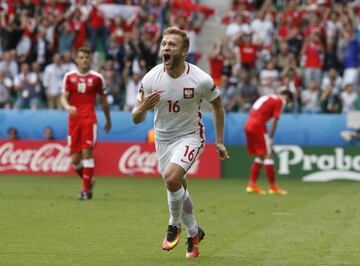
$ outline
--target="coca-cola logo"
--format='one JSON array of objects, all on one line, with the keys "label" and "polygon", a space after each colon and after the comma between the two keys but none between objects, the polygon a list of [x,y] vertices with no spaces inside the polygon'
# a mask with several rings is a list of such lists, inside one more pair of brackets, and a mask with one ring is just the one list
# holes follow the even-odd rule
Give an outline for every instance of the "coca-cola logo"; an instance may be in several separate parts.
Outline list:
[{"label": "coca-cola logo", "polygon": [[9,142],[3,144],[0,148],[0,172],[3,171],[14,170],[18,171],[47,172],[66,172],[70,170],[71,164],[71,157],[67,154],[69,154],[69,147],[56,143],[48,143],[36,149],[15,149],[14,143]]},{"label": "coca-cola logo", "polygon": [[[136,173],[159,175],[157,156],[155,151],[141,151],[141,145],[133,145],[123,152],[122,156],[120,158],[118,166],[121,173],[124,174],[133,175]],[[197,159],[189,170],[187,174],[195,174],[199,167],[199,160]]]}]

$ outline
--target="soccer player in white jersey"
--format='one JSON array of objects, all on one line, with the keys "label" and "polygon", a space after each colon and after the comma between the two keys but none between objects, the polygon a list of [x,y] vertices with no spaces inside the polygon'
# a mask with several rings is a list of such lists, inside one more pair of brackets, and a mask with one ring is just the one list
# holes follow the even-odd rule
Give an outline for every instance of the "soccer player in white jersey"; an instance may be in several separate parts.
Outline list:
[{"label": "soccer player in white jersey", "polygon": [[186,174],[204,146],[205,142],[204,135],[204,128],[201,118],[201,103],[203,98],[212,104],[216,133],[216,145],[218,157],[222,160],[229,158],[228,153],[223,143],[224,115],[224,109],[219,93],[211,77],[196,66],[184,61],[189,47],[189,40],[186,34],[174,26],[165,30],[161,44],[161,51],[163,63],[156,66],[144,76],[139,90],[137,103],[132,112],[132,118],[135,124],[144,121],[147,111],[154,109],[155,142],[160,171],[164,180],[167,190],[167,196],[170,215],[168,228],[162,245],[163,249],[168,251],[172,249],[179,243],[182,222],[185,226],[188,236],[186,258],[199,256],[198,244],[205,236],[204,231],[198,226],[193,213],[193,204],[187,187]]}]

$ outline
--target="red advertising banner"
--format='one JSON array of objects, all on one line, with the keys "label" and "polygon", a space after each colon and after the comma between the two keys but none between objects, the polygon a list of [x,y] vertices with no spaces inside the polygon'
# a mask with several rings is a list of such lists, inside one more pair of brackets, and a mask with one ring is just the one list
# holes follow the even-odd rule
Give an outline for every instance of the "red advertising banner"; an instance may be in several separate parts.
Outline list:
[{"label": "red advertising banner", "polygon": [[[66,142],[28,141],[0,141],[0,174],[27,174],[50,175],[73,175],[75,174],[71,166],[71,159]],[[140,143],[98,142],[94,152],[95,165],[95,175],[102,176],[137,176],[160,177],[154,144]],[[214,144],[207,144],[201,155],[192,166],[188,173],[190,176],[198,178],[220,178],[220,162],[216,155],[216,149]]]}]

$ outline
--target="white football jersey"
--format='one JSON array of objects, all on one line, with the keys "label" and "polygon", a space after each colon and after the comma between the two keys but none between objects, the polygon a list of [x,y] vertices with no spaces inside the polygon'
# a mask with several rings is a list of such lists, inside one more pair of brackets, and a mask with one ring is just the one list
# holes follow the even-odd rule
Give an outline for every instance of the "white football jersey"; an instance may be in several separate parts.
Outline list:
[{"label": "white football jersey", "polygon": [[201,119],[201,103],[203,98],[210,102],[219,96],[219,91],[216,87],[213,80],[209,75],[193,64],[187,63],[184,73],[180,77],[173,79],[165,70],[163,64],[157,65],[144,76],[140,88],[138,96],[138,100],[142,99],[140,92],[143,89],[145,97],[155,91],[162,91],[160,100],[154,108],[154,122],[156,133],[156,141],[172,141],[188,134],[197,133],[204,140],[205,129]]}]

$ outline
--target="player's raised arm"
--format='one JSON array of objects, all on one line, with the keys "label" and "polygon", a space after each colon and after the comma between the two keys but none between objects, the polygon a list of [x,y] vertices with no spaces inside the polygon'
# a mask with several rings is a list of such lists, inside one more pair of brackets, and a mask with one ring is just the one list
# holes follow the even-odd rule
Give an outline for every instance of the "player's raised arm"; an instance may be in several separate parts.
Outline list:
[{"label": "player's raised arm", "polygon": [[223,143],[224,123],[224,110],[221,98],[222,97],[218,96],[212,101],[211,102],[212,107],[215,126],[216,132],[216,139],[215,141],[217,150],[217,154],[218,156],[221,160],[228,159],[229,157],[227,150]]},{"label": "player's raised arm", "polygon": [[111,122],[111,118],[109,108],[109,106],[105,95],[100,95],[99,100],[99,101],[101,105],[106,119],[106,124],[105,122],[104,128],[105,132],[109,132],[112,126]]}]

